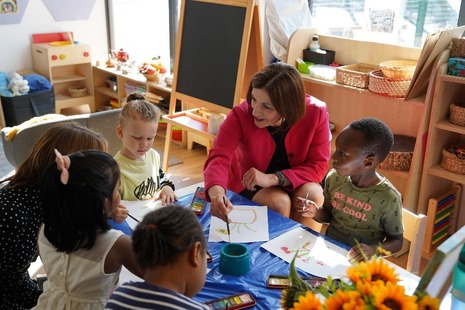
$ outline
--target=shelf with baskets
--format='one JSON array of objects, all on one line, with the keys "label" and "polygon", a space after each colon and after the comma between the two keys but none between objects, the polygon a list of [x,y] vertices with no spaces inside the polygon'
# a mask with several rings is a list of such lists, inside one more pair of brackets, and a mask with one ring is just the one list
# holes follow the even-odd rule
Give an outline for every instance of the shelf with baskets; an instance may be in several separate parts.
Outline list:
[{"label": "shelf with baskets", "polygon": [[[334,81],[325,81],[313,78],[306,74],[302,74],[306,90],[306,92],[327,103],[330,120],[336,124],[336,130],[333,134],[332,145],[332,152],[335,148],[334,146],[335,138],[339,132],[352,121],[364,117],[375,117],[381,119],[390,127],[394,134],[416,137],[418,132],[424,109],[424,97],[419,97],[409,101],[405,101],[401,98],[396,98],[383,96],[373,93],[367,89],[357,88],[337,83]],[[411,178],[409,171],[401,171],[382,169],[377,169],[388,178],[401,193],[405,199],[408,199],[410,183],[415,181]]]},{"label": "shelf with baskets", "polygon": [[122,71],[115,68],[109,68],[101,66],[93,66],[93,72],[95,99],[95,104],[96,110],[100,110],[111,107],[115,108],[123,103],[130,92],[137,91],[144,92],[146,99],[162,107],[164,102],[169,103],[169,97],[171,93],[171,88],[167,86],[164,82],[157,83],[146,79],[142,74],[138,73],[122,74]]},{"label": "shelf with baskets", "polygon": [[[463,146],[465,142],[465,127],[450,122],[450,107],[452,103],[462,101],[465,96],[465,78],[447,74],[448,65],[445,61],[440,66],[435,78],[428,134],[425,152],[418,204],[418,213],[426,214],[428,218],[437,216],[433,212],[435,208],[431,208],[432,201],[456,188],[465,185],[465,171],[457,171],[461,164],[465,166],[465,160],[448,153],[448,148],[453,145]],[[465,225],[465,206],[459,190],[457,191],[450,214],[446,214],[447,221],[443,224],[447,236],[452,235],[456,230]],[[435,242],[430,238],[425,241],[423,256],[430,257],[436,248],[441,242]],[[436,231],[439,224],[439,220],[435,222],[429,222],[427,229],[428,233]],[[448,54],[443,58],[447,59]],[[448,49],[444,53],[449,53]]]},{"label": "shelf with baskets", "polygon": [[55,94],[55,113],[61,113],[63,109],[84,105],[88,105],[91,111],[95,111],[94,102],[94,95],[90,46],[86,44],[76,44],[68,46],[53,46],[47,43],[41,43],[37,44],[32,44],[32,51],[34,71],[48,78],[53,85]]}]

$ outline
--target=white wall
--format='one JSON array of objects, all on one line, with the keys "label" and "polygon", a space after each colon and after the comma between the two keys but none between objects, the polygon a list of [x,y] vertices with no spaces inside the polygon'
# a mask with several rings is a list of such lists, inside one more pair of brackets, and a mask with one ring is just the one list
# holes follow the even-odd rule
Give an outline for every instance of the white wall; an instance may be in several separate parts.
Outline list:
[{"label": "white wall", "polygon": [[[72,31],[76,40],[90,45],[92,49],[93,58],[99,60],[107,54],[109,48],[107,44],[107,30],[105,12],[105,0],[96,0],[88,20],[66,21],[57,22],[42,1],[38,0],[30,0],[23,16],[22,21],[18,24],[14,24],[0,25],[1,40],[0,47],[0,71],[8,72],[22,70],[32,70],[33,66],[32,64],[31,47],[32,34],[39,33],[49,33],[67,31]],[[263,12],[266,4],[266,0],[259,0],[261,28],[263,33],[262,39],[263,45],[265,64],[270,62],[272,56],[269,47],[269,41],[268,29]],[[146,28],[141,31],[150,33]]]},{"label": "white wall", "polygon": [[0,25],[1,40],[0,47],[0,70],[8,73],[12,71],[23,70],[33,70],[31,50],[32,34],[39,33],[50,33],[66,31],[73,31],[75,40],[91,45],[92,55],[105,55],[108,49],[107,44],[107,31],[105,13],[105,0],[96,0],[88,20],[62,21],[56,22],[42,0],[30,0],[23,16],[22,21],[18,24],[14,24]]}]

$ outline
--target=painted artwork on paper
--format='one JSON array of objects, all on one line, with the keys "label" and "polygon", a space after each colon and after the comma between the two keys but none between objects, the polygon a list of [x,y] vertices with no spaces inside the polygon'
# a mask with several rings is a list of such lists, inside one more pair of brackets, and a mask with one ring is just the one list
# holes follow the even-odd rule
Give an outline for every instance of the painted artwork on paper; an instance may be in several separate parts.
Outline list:
[{"label": "painted artwork on paper", "polygon": [[297,267],[313,275],[321,277],[331,276],[334,278],[341,278],[345,273],[350,264],[347,258],[347,250],[327,240],[321,236],[318,236],[300,227],[298,227],[283,234],[261,245],[265,249],[284,260],[290,263],[298,250],[298,254],[295,263]]},{"label": "painted artwork on paper", "polygon": [[134,230],[138,223],[134,218],[140,222],[147,213],[158,208],[162,207],[161,200],[157,200],[149,199],[150,200],[133,201],[121,200],[121,204],[125,206],[128,210],[129,215],[126,221],[130,227]]},{"label": "painted artwork on paper", "polygon": [[[233,210],[228,214],[230,221],[229,227],[230,233],[230,241],[236,243],[243,243],[261,241],[269,241],[268,219],[267,206],[234,206]],[[226,223],[218,218],[212,217],[210,222],[209,241],[212,242],[223,242],[221,241],[229,242],[229,238]]]}]

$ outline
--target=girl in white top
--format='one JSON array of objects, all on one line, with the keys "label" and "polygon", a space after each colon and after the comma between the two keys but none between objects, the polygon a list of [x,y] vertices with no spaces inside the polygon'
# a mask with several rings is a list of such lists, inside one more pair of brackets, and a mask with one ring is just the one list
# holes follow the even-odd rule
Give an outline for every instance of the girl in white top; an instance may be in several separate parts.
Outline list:
[{"label": "girl in white top", "polygon": [[116,161],[105,152],[92,150],[75,153],[69,156],[63,156],[56,150],[56,164],[51,165],[44,175],[42,191],[42,200],[44,208],[44,223],[41,228],[38,241],[40,254],[48,280],[44,284],[44,292],[40,297],[37,305],[34,309],[103,309],[109,296],[117,285],[120,271],[123,265],[136,275],[141,276],[132,248],[131,238],[110,228],[107,221],[109,216],[120,203],[119,184],[120,173]]}]

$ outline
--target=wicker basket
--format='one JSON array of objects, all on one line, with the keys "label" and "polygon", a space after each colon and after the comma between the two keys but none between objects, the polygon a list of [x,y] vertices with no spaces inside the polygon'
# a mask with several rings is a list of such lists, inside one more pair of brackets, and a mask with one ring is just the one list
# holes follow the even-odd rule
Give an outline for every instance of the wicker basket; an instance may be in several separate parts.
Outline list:
[{"label": "wicker basket", "polygon": [[337,83],[359,88],[364,88],[364,89],[368,88],[369,82],[369,73],[374,70],[378,69],[378,66],[367,64],[360,63],[362,64],[355,64],[338,67],[336,69],[336,81]]},{"label": "wicker basket", "polygon": [[450,112],[449,121],[454,124],[462,126],[465,126],[465,102],[454,102],[452,103],[451,103],[449,108]]},{"label": "wicker basket", "polygon": [[465,57],[465,38],[461,37],[459,38],[453,38],[452,41],[450,53],[450,57]]},{"label": "wicker basket", "polygon": [[412,79],[405,79],[401,80],[397,79],[391,79],[384,76],[381,70],[375,70],[370,73],[370,76],[368,88],[371,92],[381,95],[389,97],[398,98],[404,98],[406,95]]},{"label": "wicker basket", "polygon": [[459,174],[464,175],[465,173],[465,152],[462,154],[458,150],[465,150],[465,147],[451,146],[447,146],[442,149],[442,157],[440,165],[446,170]]},{"label": "wicker basket", "polygon": [[379,67],[387,78],[399,80],[410,79],[413,77],[417,63],[417,61],[405,60],[393,60],[391,61],[387,61],[379,63]]},{"label": "wicker basket", "polygon": [[69,87],[68,90],[69,96],[75,98],[82,97],[86,95],[87,94],[87,90],[86,87]]},{"label": "wicker basket", "polygon": [[157,74],[143,74],[145,78],[149,81],[157,83],[160,83],[162,80],[162,76],[163,75],[155,73]]},{"label": "wicker basket", "polygon": [[387,170],[402,171],[409,171],[410,169],[412,159],[416,140],[416,138],[414,137],[403,135],[394,135],[394,144],[391,151],[384,161],[379,165],[379,168]]}]

